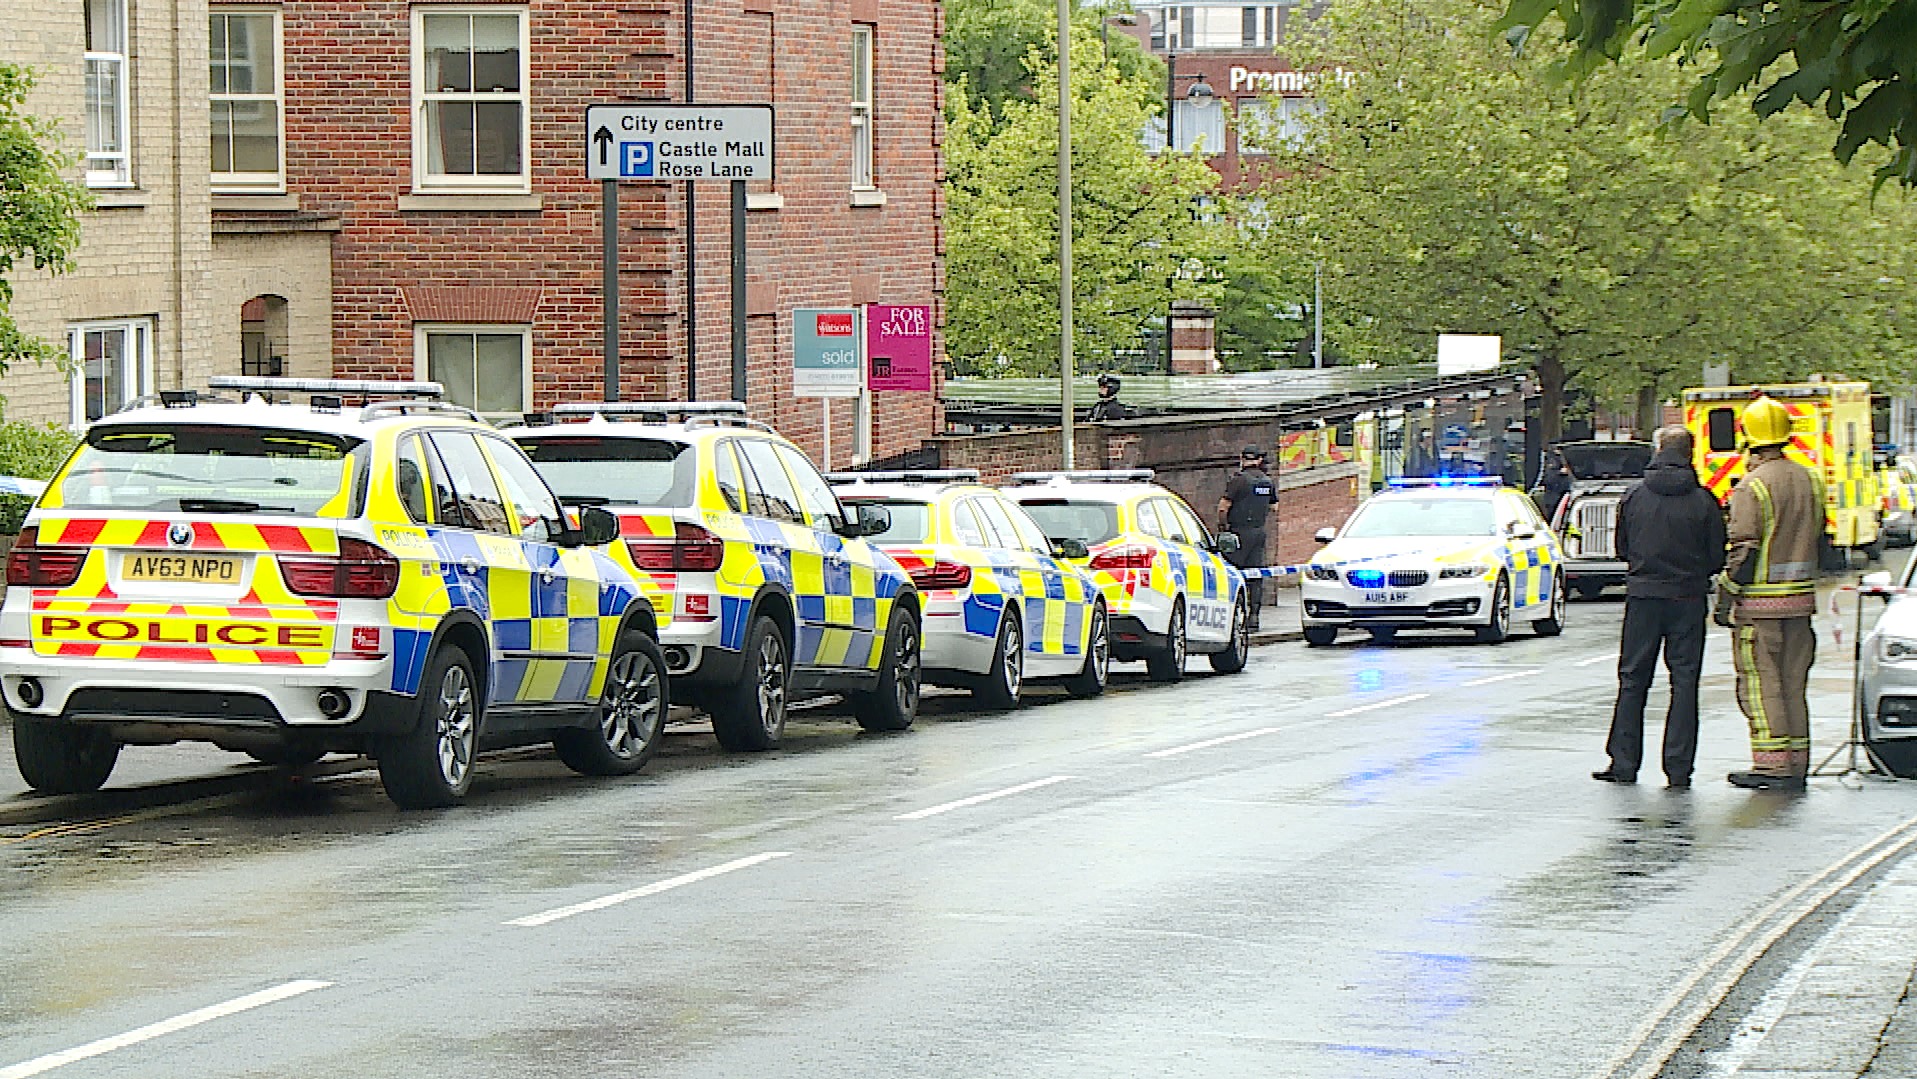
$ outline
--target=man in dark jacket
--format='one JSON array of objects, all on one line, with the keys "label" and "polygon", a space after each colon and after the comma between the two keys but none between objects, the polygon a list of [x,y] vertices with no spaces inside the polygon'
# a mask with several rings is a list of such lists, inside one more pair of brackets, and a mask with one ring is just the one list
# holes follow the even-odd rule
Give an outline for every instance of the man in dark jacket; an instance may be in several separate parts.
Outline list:
[{"label": "man in dark jacket", "polygon": [[1617,510],[1616,552],[1628,564],[1626,602],[1619,661],[1619,688],[1606,747],[1611,764],[1592,778],[1613,783],[1635,783],[1643,752],[1643,714],[1647,695],[1661,649],[1671,686],[1664,730],[1662,765],[1670,788],[1690,787],[1698,733],[1698,693],[1712,576],[1724,566],[1726,527],[1718,501],[1699,484],[1692,462],[1694,440],[1685,427],[1673,426],[1656,431],[1654,456],[1642,481],[1627,492]]}]

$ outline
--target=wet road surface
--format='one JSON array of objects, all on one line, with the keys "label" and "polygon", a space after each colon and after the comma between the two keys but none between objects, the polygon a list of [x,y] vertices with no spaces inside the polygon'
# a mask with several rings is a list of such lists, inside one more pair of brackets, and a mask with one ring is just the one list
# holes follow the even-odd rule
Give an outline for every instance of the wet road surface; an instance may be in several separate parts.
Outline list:
[{"label": "wet road surface", "polygon": [[[1721,630],[1708,649],[1697,790],[1598,785],[1622,602],[1576,603],[1566,636],[1481,647],[1443,636],[1319,649],[1289,643],[1258,649],[1246,673],[1156,687],[1131,674],[1099,702],[1046,701],[1016,714],[975,714],[960,697],[932,699],[913,732],[868,737],[841,716],[799,716],[780,754],[726,758],[704,733],[678,731],[646,774],[624,781],[580,780],[543,753],[488,760],[468,806],[445,814],[400,814],[365,770],[301,781],[224,766],[232,757],[182,748],[163,767],[229,771],[215,798],[74,801],[57,821],[0,828],[0,1077],[371,1076],[1584,1076],[1606,1062],[1670,988],[1765,903],[1911,815],[1917,793],[1819,780],[1802,799],[1738,792],[1720,778],[1749,760]],[[1849,668],[1822,620],[1812,699],[1819,760],[1847,723]],[[129,748],[122,768],[161,767]]]}]

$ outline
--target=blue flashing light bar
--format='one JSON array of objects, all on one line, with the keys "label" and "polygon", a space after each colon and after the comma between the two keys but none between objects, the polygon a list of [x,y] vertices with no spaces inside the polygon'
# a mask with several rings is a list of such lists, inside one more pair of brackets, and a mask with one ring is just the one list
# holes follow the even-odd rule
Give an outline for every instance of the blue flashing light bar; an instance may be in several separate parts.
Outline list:
[{"label": "blue flashing light bar", "polygon": [[1349,572],[1348,579],[1351,585],[1359,588],[1372,589],[1381,588],[1385,585],[1386,575],[1382,570],[1354,570]]},{"label": "blue flashing light bar", "polygon": [[1388,486],[1395,488],[1443,487],[1500,488],[1503,484],[1501,477],[1491,476],[1442,476],[1440,477],[1393,477],[1388,479]]}]

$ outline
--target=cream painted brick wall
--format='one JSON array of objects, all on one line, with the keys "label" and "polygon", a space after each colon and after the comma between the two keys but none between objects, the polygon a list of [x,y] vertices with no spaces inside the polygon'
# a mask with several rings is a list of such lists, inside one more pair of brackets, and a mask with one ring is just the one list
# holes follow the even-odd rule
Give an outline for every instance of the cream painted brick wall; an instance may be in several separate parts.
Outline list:
[{"label": "cream painted brick wall", "polygon": [[[155,319],[154,374],[159,388],[202,382],[214,365],[207,343],[212,326],[212,251],[208,148],[206,0],[129,0],[129,75],[134,191],[98,191],[102,201],[134,201],[138,206],[103,206],[85,214],[75,270],[59,277],[28,271],[15,273],[13,315],[26,332],[63,344],[70,324],[80,321],[143,316]],[[83,6],[80,0],[11,0],[0,23],[0,58],[30,67],[40,79],[28,108],[59,123],[67,148],[77,155],[83,148]],[[8,418],[66,422],[71,411],[67,376],[55,370],[22,368],[0,377]]]},{"label": "cream painted brick wall", "polygon": [[216,317],[207,343],[218,373],[240,374],[240,308],[248,299],[264,295],[277,295],[288,302],[287,377],[332,378],[331,232],[311,232],[216,235],[214,242],[212,307]]}]

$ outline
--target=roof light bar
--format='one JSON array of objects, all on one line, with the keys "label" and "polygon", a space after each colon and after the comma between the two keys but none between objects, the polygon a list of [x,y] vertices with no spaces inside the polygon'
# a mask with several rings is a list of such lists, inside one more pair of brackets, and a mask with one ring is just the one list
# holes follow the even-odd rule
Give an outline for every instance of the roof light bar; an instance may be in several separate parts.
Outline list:
[{"label": "roof light bar", "polygon": [[982,477],[978,469],[941,469],[937,470],[887,470],[864,472],[838,472],[828,473],[825,478],[832,484],[885,483],[978,483]]},{"label": "roof light bar", "polygon": [[427,381],[397,381],[267,377],[215,376],[208,379],[208,388],[263,393],[297,393],[331,395],[346,397],[391,396],[439,399],[445,395],[443,384]]},{"label": "roof light bar", "polygon": [[599,415],[606,416],[659,415],[704,416],[718,416],[723,415],[744,417],[748,415],[746,405],[737,402],[571,402],[559,404],[551,411],[554,417]]},{"label": "roof light bar", "polygon": [[1024,485],[1069,482],[1092,483],[1138,483],[1151,482],[1156,474],[1153,469],[1115,469],[1103,470],[1036,471],[1015,473],[1011,478],[1011,483]]},{"label": "roof light bar", "polygon": [[1503,486],[1502,478],[1494,476],[1442,476],[1440,477],[1393,477],[1388,480],[1388,486],[1395,488],[1463,487],[1480,488],[1495,488]]}]

